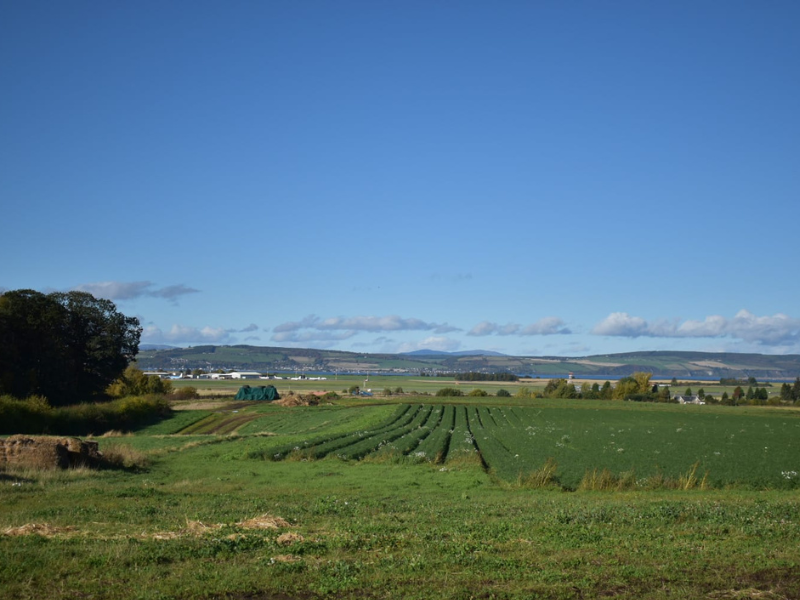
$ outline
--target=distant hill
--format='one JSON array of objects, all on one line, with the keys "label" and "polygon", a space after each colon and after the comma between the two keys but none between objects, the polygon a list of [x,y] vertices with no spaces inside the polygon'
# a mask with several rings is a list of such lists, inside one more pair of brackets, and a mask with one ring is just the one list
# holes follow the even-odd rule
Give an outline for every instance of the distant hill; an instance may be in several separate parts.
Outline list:
[{"label": "distant hill", "polygon": [[549,378],[573,373],[577,377],[602,378],[618,378],[640,371],[651,372],[655,378],[709,379],[755,377],[760,380],[775,379],[793,379],[800,376],[800,355],[777,355],[659,351],[623,353],[578,357],[520,357],[479,350],[452,353],[424,350],[401,354],[372,354],[327,350],[250,346],[246,345],[226,346],[205,345],[188,348],[142,349],[137,358],[139,368],[172,370],[202,368],[207,369],[243,369],[270,372],[278,371],[359,373],[434,374],[475,371],[480,372],[506,372],[534,377]]},{"label": "distant hill", "polygon": [[493,351],[477,350],[471,350],[454,352],[450,352],[426,349],[422,349],[414,351],[399,354],[403,356],[507,356],[501,353]]}]

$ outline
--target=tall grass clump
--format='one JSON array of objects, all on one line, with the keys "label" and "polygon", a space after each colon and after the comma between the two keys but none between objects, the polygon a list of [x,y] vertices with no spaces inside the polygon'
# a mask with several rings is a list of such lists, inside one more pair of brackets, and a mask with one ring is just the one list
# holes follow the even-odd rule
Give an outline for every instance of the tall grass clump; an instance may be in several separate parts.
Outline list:
[{"label": "tall grass clump", "polygon": [[129,431],[158,421],[170,415],[171,409],[166,399],[162,396],[149,395],[129,397],[105,403],[90,403],[61,407],[51,407],[45,398],[37,397],[20,400],[7,396],[0,397],[0,434],[99,435],[110,430]]},{"label": "tall grass clump", "polygon": [[634,471],[627,471],[616,475],[607,469],[587,471],[578,486],[578,491],[618,491],[641,490],[706,490],[710,488],[707,471],[702,477],[698,477],[699,462],[696,462],[686,473],[680,474],[677,478],[667,477],[660,474],[640,479],[636,478]]},{"label": "tall grass clump", "polygon": [[536,489],[560,487],[559,479],[556,474],[558,464],[552,457],[547,459],[544,465],[536,470],[519,476],[517,482],[517,486],[529,489]]}]

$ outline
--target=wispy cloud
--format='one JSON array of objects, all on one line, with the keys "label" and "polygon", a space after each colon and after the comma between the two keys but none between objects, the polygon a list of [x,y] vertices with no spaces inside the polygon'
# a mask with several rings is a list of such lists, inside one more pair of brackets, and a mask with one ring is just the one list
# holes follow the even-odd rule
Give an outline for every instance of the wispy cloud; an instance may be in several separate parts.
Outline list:
[{"label": "wispy cloud", "polygon": [[270,338],[274,341],[281,343],[289,343],[330,342],[342,341],[351,338],[358,333],[353,331],[335,332],[307,331],[288,331],[276,333]]},{"label": "wispy cloud", "polygon": [[175,324],[168,331],[164,331],[156,326],[149,326],[145,327],[142,333],[142,343],[161,343],[182,344],[207,343],[219,344],[231,342],[230,331],[223,328],[206,327],[200,328]]},{"label": "wispy cloud", "polygon": [[779,313],[772,316],[758,316],[746,310],[741,310],[731,319],[716,315],[709,316],[701,321],[696,320],[676,321],[662,320],[650,321],[622,312],[612,313],[592,329],[592,333],[596,335],[625,337],[702,338],[732,338],[767,346],[790,345],[800,343],[800,319]]},{"label": "wispy cloud", "polygon": [[534,335],[561,335],[573,333],[570,329],[566,327],[562,319],[555,317],[546,317],[534,323],[524,326],[518,324],[510,323],[502,325],[488,321],[483,321],[471,329],[467,334],[470,336],[479,336],[498,335],[502,336],[515,335],[531,336]]},{"label": "wispy cloud", "polygon": [[97,297],[118,301],[130,300],[141,297],[152,297],[166,299],[174,303],[182,296],[199,292],[199,290],[180,284],[173,285],[157,288],[153,282],[147,281],[126,282],[108,281],[82,284],[74,287],[73,290],[88,292]]},{"label": "wispy cloud", "polygon": [[240,330],[239,331],[239,332],[246,333],[257,331],[259,328],[257,324],[251,323],[251,324],[244,328]]},{"label": "wispy cloud", "polygon": [[[299,321],[295,321],[283,323],[273,328],[272,341],[314,341],[339,340],[346,339],[363,332],[371,333],[382,332],[411,331],[432,331],[439,334],[448,333],[459,329],[446,323],[433,323],[414,318],[404,318],[394,315],[380,317],[372,316],[336,317],[323,319],[315,315],[310,315]],[[323,334],[328,333],[327,338]]]}]

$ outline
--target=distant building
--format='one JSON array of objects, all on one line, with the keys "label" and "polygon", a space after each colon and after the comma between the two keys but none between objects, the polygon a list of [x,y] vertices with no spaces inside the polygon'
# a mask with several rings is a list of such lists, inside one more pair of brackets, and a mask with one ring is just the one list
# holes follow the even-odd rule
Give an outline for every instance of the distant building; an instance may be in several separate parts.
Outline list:
[{"label": "distant building", "polygon": [[689,404],[704,405],[705,401],[701,399],[698,395],[677,395],[673,397],[678,403],[683,404]]},{"label": "distant building", "polygon": [[241,371],[243,372],[235,372],[227,373],[230,379],[259,379],[262,375],[258,372],[247,372]]}]

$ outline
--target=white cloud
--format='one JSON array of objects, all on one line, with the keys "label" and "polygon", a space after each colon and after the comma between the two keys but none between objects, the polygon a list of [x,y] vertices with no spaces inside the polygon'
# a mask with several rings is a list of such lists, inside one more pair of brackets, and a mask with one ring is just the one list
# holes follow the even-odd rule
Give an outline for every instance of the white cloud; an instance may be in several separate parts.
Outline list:
[{"label": "white cloud", "polygon": [[511,323],[504,325],[500,325],[492,322],[486,321],[481,322],[470,330],[466,335],[475,336],[500,335],[500,336],[515,335],[547,335],[568,334],[573,333],[565,325],[562,319],[555,317],[546,317],[536,322],[523,327],[517,324]]},{"label": "white cloud", "polygon": [[628,337],[699,338],[731,338],[766,346],[791,346],[800,343],[800,320],[781,313],[770,316],[757,316],[746,310],[741,310],[731,320],[717,314],[709,316],[702,320],[687,320],[683,322],[661,320],[650,322],[623,312],[612,313],[592,329],[592,333],[596,335]]},{"label": "white cloud", "polygon": [[564,335],[573,333],[570,329],[566,327],[564,321],[557,317],[546,317],[534,323],[529,325],[522,329],[521,335]]},{"label": "white cloud", "polygon": [[107,281],[83,284],[74,287],[73,290],[87,292],[97,297],[113,300],[128,300],[140,297],[153,297],[166,299],[175,303],[179,297],[188,294],[199,293],[199,290],[179,284],[156,288],[154,283],[147,281],[125,282]]},{"label": "white cloud", "polygon": [[147,343],[194,344],[192,343],[211,344],[227,343],[231,341],[229,330],[221,328],[206,327],[200,328],[175,324],[166,333],[156,326],[148,326],[144,328],[141,342]]},{"label": "white cloud", "polygon": [[633,317],[623,312],[612,313],[592,329],[592,333],[598,335],[632,337],[638,337],[644,335],[648,335],[648,323],[643,319],[639,317]]}]

